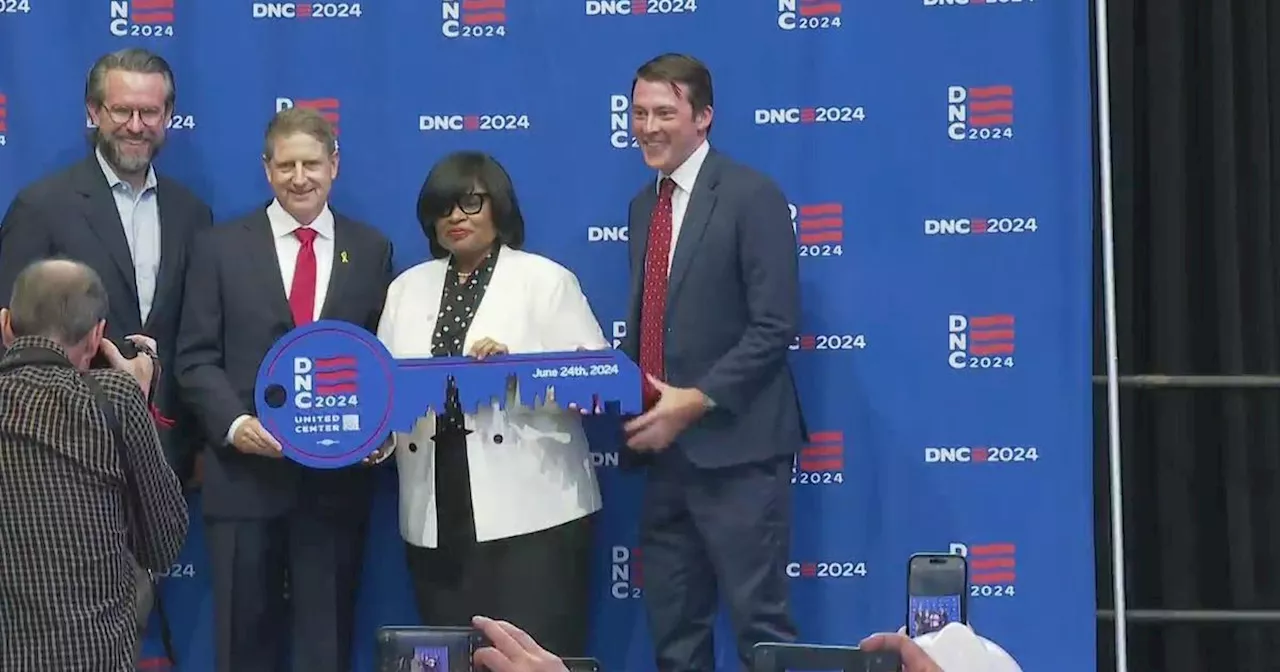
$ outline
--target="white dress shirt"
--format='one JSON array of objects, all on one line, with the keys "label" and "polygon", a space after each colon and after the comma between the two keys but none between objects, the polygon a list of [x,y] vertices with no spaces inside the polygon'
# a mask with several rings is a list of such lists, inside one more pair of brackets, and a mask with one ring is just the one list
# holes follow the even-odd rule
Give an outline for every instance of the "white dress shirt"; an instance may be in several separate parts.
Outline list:
[{"label": "white dress shirt", "polygon": [[[601,509],[601,496],[579,412],[552,406],[530,407],[509,403],[504,411],[496,405],[465,416],[467,453],[477,540],[481,542],[537,532],[581,518]],[[506,346],[511,354],[610,348],[574,274],[548,258],[504,247],[467,335],[464,352],[480,339],[490,338]],[[402,273],[390,286],[377,335],[395,358],[428,358],[449,263],[442,259],[419,264]],[[435,493],[434,411],[427,411],[410,434],[392,434],[400,484],[400,529],[404,540],[419,547],[437,548],[438,540]]]},{"label": "white dress shirt", "polygon": [[[705,140],[702,144],[679,166],[669,176],[676,185],[672,195],[672,236],[668,259],[668,271],[673,260],[683,221],[697,177],[710,149],[709,141]],[[659,184],[663,177],[669,177],[659,174]]]},{"label": "white dress shirt", "polygon": [[[287,300],[291,292],[298,254],[302,244],[293,231],[304,227],[280,205],[279,200],[273,200],[266,212],[272,231],[284,291]],[[326,296],[333,265],[335,245],[334,231],[335,224],[333,215],[327,204],[309,227],[318,233],[312,244],[316,257],[317,272],[313,320],[319,320]],[[236,418],[228,429],[225,442],[231,444],[236,431],[250,416],[243,415]]]}]

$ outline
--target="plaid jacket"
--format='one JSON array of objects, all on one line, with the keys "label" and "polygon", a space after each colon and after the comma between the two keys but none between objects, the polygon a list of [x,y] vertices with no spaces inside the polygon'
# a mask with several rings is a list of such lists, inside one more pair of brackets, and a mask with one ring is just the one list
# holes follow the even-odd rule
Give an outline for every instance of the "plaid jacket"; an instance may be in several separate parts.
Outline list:
[{"label": "plaid jacket", "polygon": [[[93,371],[93,375],[116,407],[138,483],[151,547],[138,549],[130,533],[123,472],[111,433],[88,387],[75,369],[41,366],[0,372],[0,670],[7,672],[133,671],[136,645],[133,558],[150,569],[165,569],[178,555],[188,530],[188,511],[178,479],[167,465],[152,417],[138,385],[129,375],[116,371]],[[43,347],[61,351],[51,340],[37,338],[18,339],[0,362],[25,348]]]}]

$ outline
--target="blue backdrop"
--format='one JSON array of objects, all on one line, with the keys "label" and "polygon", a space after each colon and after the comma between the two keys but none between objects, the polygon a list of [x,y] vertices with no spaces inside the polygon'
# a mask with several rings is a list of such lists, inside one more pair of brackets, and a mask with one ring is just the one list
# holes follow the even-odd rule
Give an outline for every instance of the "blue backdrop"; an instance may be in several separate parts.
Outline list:
[{"label": "blue backdrop", "polygon": [[[433,162],[452,150],[475,147],[495,154],[511,171],[530,224],[529,246],[576,270],[604,327],[620,336],[626,283],[625,204],[648,174],[630,140],[627,96],[635,67],[663,50],[688,51],[707,61],[716,78],[715,146],[772,174],[794,203],[804,288],[803,334],[792,353],[814,442],[797,460],[794,560],[794,609],[805,640],[841,644],[903,624],[906,558],[912,551],[966,551],[972,563],[971,621],[1036,672],[1095,669],[1092,505],[1090,343],[1092,161],[1087,3],[1022,0],[518,0],[388,0],[304,4],[224,0],[0,0],[0,205],[25,183],[84,156],[83,77],[98,54],[142,44],[170,58],[178,79],[177,107],[160,167],[206,198],[223,221],[257,206],[270,196],[259,161],[264,125],[280,105],[317,105],[338,121],[343,158],[334,207],[383,228],[394,241],[399,269],[424,259],[428,252],[413,215],[416,192]],[[642,568],[633,553],[641,479],[616,470],[617,429],[592,430],[606,495],[605,523],[597,545],[596,652],[608,670],[652,669],[641,604]],[[360,618],[359,669],[369,670],[375,625],[415,622],[396,529],[394,474],[387,472],[377,505]],[[201,525],[195,521],[188,545],[165,585],[184,671],[211,670],[211,606]]]}]

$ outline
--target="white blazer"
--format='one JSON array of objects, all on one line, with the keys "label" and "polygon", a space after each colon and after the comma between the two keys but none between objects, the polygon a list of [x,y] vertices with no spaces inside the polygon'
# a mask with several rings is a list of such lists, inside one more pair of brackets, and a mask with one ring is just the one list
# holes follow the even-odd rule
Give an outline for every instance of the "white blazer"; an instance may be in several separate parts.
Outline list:
[{"label": "white blazer", "polygon": [[[578,412],[553,406],[527,407],[508,404],[505,412],[496,405],[465,416],[466,427],[474,432],[466,436],[477,541],[500,539],[540,531],[584,517],[601,509],[601,495]],[[464,353],[476,341],[487,337],[507,346],[511,354],[599,349],[610,347],[573,273],[548,258],[504,247],[466,338]],[[444,259],[425,262],[406,270],[390,284],[377,335],[396,358],[431,358],[432,339],[448,266]],[[434,549],[439,544],[435,495],[434,446],[435,410],[420,418],[411,434],[392,434],[399,475],[400,530],[407,543]]]}]

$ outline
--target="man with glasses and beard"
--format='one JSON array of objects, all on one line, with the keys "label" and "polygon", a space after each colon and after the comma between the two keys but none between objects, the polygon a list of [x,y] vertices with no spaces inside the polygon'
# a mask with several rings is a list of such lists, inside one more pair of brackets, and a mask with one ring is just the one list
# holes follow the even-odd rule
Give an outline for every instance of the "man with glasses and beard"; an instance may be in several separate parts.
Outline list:
[{"label": "man with glasses and beard", "polygon": [[57,256],[85,263],[100,276],[108,292],[110,311],[106,325],[107,336],[118,340],[130,334],[144,334],[156,341],[163,372],[151,406],[171,465],[185,482],[194,470],[197,448],[187,411],[181,407],[172,363],[190,241],[197,231],[212,227],[212,210],[187,188],[157,173],[152,164],[165,140],[167,122],[172,118],[176,93],[173,73],[164,59],[143,49],[130,48],[104,55],[88,71],[85,93],[86,112],[95,126],[90,133],[91,151],[86,158],[19,191],[0,224],[0,302],[7,301],[18,273],[37,259]]}]

